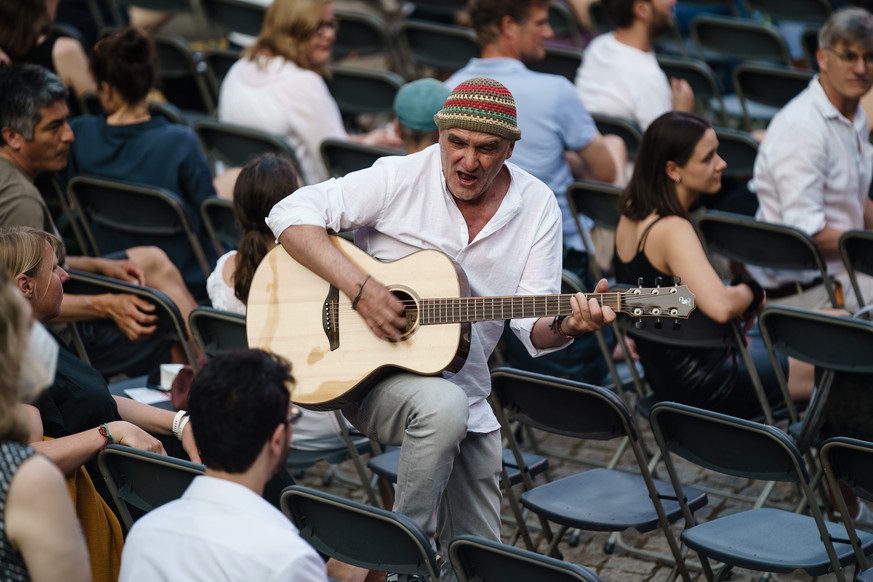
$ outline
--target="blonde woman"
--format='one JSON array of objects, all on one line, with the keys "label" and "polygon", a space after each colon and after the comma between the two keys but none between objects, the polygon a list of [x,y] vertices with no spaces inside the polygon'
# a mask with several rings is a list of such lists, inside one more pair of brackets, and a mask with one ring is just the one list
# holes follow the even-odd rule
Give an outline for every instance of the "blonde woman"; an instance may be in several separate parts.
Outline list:
[{"label": "blonde woman", "polygon": [[294,150],[302,171],[304,182],[309,184],[323,181],[330,177],[320,155],[320,143],[327,138],[350,139],[370,144],[399,148],[403,143],[392,133],[379,128],[366,134],[348,135],[345,130],[339,109],[328,89],[325,78],[329,73],[331,50],[336,37],[336,24],[332,0],[275,0],[267,10],[262,30],[255,42],[231,68],[221,86],[218,115],[221,120],[283,135]]}]

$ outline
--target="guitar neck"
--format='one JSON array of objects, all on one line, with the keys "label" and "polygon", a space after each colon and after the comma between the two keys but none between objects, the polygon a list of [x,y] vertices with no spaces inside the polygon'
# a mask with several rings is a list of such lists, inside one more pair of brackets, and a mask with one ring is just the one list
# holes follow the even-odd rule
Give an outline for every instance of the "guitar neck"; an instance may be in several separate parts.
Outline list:
[{"label": "guitar neck", "polygon": [[[474,322],[479,321],[533,318],[566,315],[572,313],[571,302],[572,294],[555,294],[556,295],[435,298],[423,299],[420,304],[419,321],[421,325]],[[621,311],[622,294],[615,292],[605,293],[585,293],[586,299],[597,299],[601,306],[607,305],[617,312]]]}]

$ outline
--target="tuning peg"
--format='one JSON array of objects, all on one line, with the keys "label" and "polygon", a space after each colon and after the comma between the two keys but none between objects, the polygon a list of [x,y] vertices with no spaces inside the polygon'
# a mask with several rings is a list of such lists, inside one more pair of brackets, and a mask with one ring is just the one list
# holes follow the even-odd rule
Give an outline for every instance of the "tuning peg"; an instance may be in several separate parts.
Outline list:
[{"label": "tuning peg", "polygon": [[659,330],[663,327],[662,323],[660,319],[657,319],[654,323],[654,328]]},{"label": "tuning peg", "polygon": [[674,320],[672,327],[673,331],[679,331],[680,329],[680,323],[678,320]]},{"label": "tuning peg", "polygon": [[643,277],[639,277],[638,280],[638,287],[642,287],[644,282],[644,278]]},{"label": "tuning peg", "polygon": [[645,329],[646,325],[644,321],[641,318],[634,323],[635,328],[638,329]]},{"label": "tuning peg", "polygon": [[681,283],[681,278],[677,276],[674,276],[673,279],[673,285],[676,286],[680,285]]},{"label": "tuning peg", "polygon": [[662,279],[662,277],[658,276],[659,277],[655,277],[655,286],[657,287],[661,287]]}]

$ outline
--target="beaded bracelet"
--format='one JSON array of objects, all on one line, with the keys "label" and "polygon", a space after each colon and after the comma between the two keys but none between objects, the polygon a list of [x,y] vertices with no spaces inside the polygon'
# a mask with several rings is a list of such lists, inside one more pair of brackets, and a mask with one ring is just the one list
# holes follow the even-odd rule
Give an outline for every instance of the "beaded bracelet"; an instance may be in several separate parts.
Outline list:
[{"label": "beaded bracelet", "polygon": [[105,449],[109,445],[115,442],[109,430],[107,423],[103,423],[98,427],[98,431],[101,436],[106,440],[101,448],[101,449]]}]

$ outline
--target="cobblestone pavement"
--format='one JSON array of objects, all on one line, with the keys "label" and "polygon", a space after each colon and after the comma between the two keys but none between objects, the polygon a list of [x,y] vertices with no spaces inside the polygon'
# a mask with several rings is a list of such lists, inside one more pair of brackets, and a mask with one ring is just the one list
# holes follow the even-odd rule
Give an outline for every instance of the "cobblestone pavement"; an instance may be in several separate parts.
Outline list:
[{"label": "cobblestone pavement", "polygon": [[[669,566],[618,548],[611,554],[604,553],[604,546],[609,540],[609,534],[596,532],[579,532],[578,543],[571,545],[566,535],[559,548],[566,560],[586,566],[596,571],[604,581],[612,582],[658,582],[667,579],[671,570]],[[680,461],[676,463],[683,482],[717,490],[725,490],[742,499],[710,493],[708,506],[697,513],[704,521],[710,517],[739,510],[750,506],[760,490],[759,485],[740,479],[724,476]],[[551,477],[558,477],[608,462],[618,442],[577,441],[550,435],[540,435],[540,447],[550,456]],[[322,481],[328,465],[311,468],[297,479],[300,483],[362,501],[365,497],[350,463],[340,466],[335,477],[327,487]],[[622,536],[622,543],[634,552],[643,551],[669,555],[669,549],[661,530],[644,534],[628,532]],[[796,502],[797,498],[794,488],[777,486],[769,498],[772,505],[789,508]],[[801,572],[771,576],[771,580],[789,582],[836,580],[833,576],[812,577]],[[502,532],[503,542],[509,542],[514,529],[508,504],[504,499],[504,524]],[[730,580],[734,582],[759,580],[760,573],[737,569],[732,574]],[[630,468],[633,464],[631,453],[626,451],[618,466]],[[693,579],[702,581],[706,579],[699,570],[692,570]],[[692,551],[688,561],[696,563],[696,557]],[[535,527],[535,520],[529,518],[528,524]],[[680,527],[674,527],[677,537]],[[520,540],[516,545],[524,546]],[[661,476],[666,479],[664,470]]]}]

